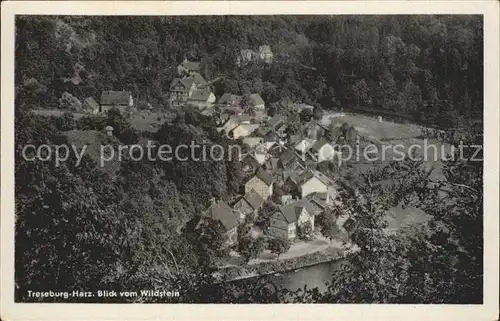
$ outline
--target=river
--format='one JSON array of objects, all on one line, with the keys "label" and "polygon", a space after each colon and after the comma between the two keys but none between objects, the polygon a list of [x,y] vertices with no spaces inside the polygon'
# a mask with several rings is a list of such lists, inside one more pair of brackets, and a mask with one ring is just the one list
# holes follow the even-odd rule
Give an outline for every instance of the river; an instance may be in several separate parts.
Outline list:
[{"label": "river", "polygon": [[[326,291],[327,283],[332,281],[332,274],[335,270],[339,269],[344,260],[337,260],[335,261],[327,262],[314,265],[283,273],[254,277],[232,282],[238,282],[251,283],[261,281],[274,283],[275,285],[289,290],[290,291],[295,291],[300,288],[303,289],[306,285],[308,290],[317,287],[322,292]],[[239,295],[245,295],[244,292],[239,292]]]},{"label": "river", "polygon": [[278,285],[291,291],[294,291],[307,285],[308,289],[317,287],[322,292],[326,290],[326,283],[331,281],[333,272],[341,267],[342,260],[338,260],[336,261],[328,262],[302,268],[295,271],[291,271],[284,273],[270,276],[270,279],[274,281]]}]

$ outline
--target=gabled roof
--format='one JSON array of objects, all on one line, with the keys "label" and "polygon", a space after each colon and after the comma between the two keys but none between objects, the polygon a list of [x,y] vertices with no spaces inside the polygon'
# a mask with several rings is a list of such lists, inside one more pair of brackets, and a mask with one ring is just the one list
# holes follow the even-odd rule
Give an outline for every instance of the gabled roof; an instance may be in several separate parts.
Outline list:
[{"label": "gabled roof", "polygon": [[287,148],[284,152],[279,155],[279,158],[283,165],[286,165],[295,160],[296,160],[296,155],[293,149]]},{"label": "gabled roof", "polygon": [[259,162],[253,155],[249,153],[242,157],[241,162],[247,163],[256,169],[257,168],[259,168],[261,164]]},{"label": "gabled roof", "polygon": [[243,144],[245,144],[252,148],[261,144],[262,143],[262,139],[261,137],[249,136],[244,138],[243,139]]},{"label": "gabled roof", "polygon": [[257,209],[264,203],[264,199],[253,189],[252,188],[249,192],[244,195],[244,199],[248,202],[253,209]]},{"label": "gabled roof", "polygon": [[318,152],[319,152],[322,147],[327,144],[329,144],[328,140],[324,139],[326,138],[321,138],[323,139],[318,140],[311,148],[312,151],[317,153]]},{"label": "gabled roof", "polygon": [[208,89],[198,89],[200,90],[195,90],[191,95],[188,100],[197,101],[202,101],[206,102],[209,98],[211,94],[211,91]]},{"label": "gabled roof", "polygon": [[284,181],[285,181],[289,178],[294,182],[295,182],[299,179],[298,178],[302,172],[300,171],[290,170],[286,170],[282,172],[283,180]]},{"label": "gabled roof", "polygon": [[213,115],[215,112],[215,111],[214,107],[210,106],[207,106],[201,113],[202,115],[209,116]]},{"label": "gabled roof", "polygon": [[200,63],[198,62],[193,62],[186,59],[180,65],[187,69],[188,70],[199,71],[200,69]]},{"label": "gabled roof", "polygon": [[198,87],[202,86],[206,86],[208,83],[200,74],[196,72],[188,78],[192,78],[195,83]]},{"label": "gabled roof", "polygon": [[193,78],[189,77],[184,77],[186,78],[174,78],[174,79],[171,84],[170,89],[172,89],[179,83],[183,86],[185,91],[188,91],[191,87],[194,82]]},{"label": "gabled roof", "polygon": [[279,210],[283,215],[287,223],[292,223],[297,221],[297,218],[296,209],[293,202],[290,204],[284,205],[279,207]]},{"label": "gabled roof", "polygon": [[93,97],[89,97],[83,101],[90,105],[93,109],[98,109],[99,107],[99,105]]},{"label": "gabled roof", "polygon": [[299,216],[303,209],[307,209],[306,210],[309,214],[315,216],[317,212],[312,204],[306,199],[302,199],[279,207],[279,210],[283,215],[287,223],[292,223],[297,221]]},{"label": "gabled roof", "polygon": [[272,131],[268,131],[265,135],[263,135],[264,140],[267,142],[275,141],[279,140],[279,135]]},{"label": "gabled roof", "polygon": [[314,171],[314,176],[316,177],[322,182],[326,185],[329,186],[334,186],[335,184],[335,182],[329,177],[319,171]]},{"label": "gabled roof", "polygon": [[259,126],[258,124],[240,124],[231,131],[238,129],[242,130],[250,134],[254,132]]},{"label": "gabled roof", "polygon": [[224,93],[217,103],[222,104],[233,104],[231,103],[237,104],[241,102],[242,96],[231,94]]},{"label": "gabled roof", "polygon": [[309,180],[315,176],[313,172],[311,170],[307,170],[303,172],[297,177],[296,182],[297,185],[301,185],[305,183]]},{"label": "gabled roof", "polygon": [[235,227],[239,224],[239,217],[233,211],[230,206],[221,200],[213,201],[211,205],[208,208],[203,214],[203,216],[211,218],[215,220],[219,220],[227,231],[228,231]]},{"label": "gabled roof", "polygon": [[285,122],[286,121],[285,117],[279,114],[278,114],[274,116],[268,121],[270,125],[270,126],[274,127],[273,128],[280,124]]},{"label": "gabled roof", "polygon": [[256,174],[257,177],[263,181],[268,185],[271,185],[273,182],[274,181],[271,175],[264,170],[260,169],[259,170]]},{"label": "gabled roof", "polygon": [[318,212],[310,202],[309,200],[304,198],[304,199],[299,200],[294,203],[293,204],[299,209],[305,208],[309,214],[314,216],[318,214]]},{"label": "gabled roof", "polygon": [[307,152],[316,142],[316,140],[306,138],[302,140],[299,143],[294,146],[294,148],[302,152]]},{"label": "gabled roof", "polygon": [[275,171],[278,167],[279,159],[275,157],[272,157],[266,161],[264,165],[267,170]]},{"label": "gabled roof", "polygon": [[254,93],[256,94],[251,94],[249,97],[253,104],[254,105],[262,105],[266,103],[264,101],[258,93]]},{"label": "gabled roof", "polygon": [[109,91],[103,91],[101,97],[101,105],[128,105],[131,96],[131,92],[129,91],[115,91],[111,90]]},{"label": "gabled roof", "polygon": [[315,203],[323,209],[328,207],[328,205],[326,203],[327,198],[328,194],[327,193],[319,192],[315,192],[305,197],[312,203],[314,202]]},{"label": "gabled roof", "polygon": [[[242,106],[233,105],[235,106],[221,106],[221,110],[223,113],[234,114],[240,114],[244,112],[243,108],[240,107]],[[216,102],[219,104],[220,104],[220,102]]]},{"label": "gabled roof", "polygon": [[181,82],[185,87],[185,88],[189,90],[194,82],[194,79],[190,77],[185,77],[180,80]]},{"label": "gabled roof", "polygon": [[251,121],[251,119],[250,115],[246,114],[242,114],[240,115],[236,115],[231,117],[237,120],[237,121],[241,123],[242,122],[247,122]]}]

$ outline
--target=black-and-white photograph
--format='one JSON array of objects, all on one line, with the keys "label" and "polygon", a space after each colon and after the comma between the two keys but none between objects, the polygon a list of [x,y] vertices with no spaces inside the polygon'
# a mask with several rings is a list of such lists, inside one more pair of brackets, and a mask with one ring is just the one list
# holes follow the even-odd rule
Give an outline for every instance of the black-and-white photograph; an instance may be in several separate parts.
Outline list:
[{"label": "black-and-white photograph", "polygon": [[483,144],[484,134],[484,41],[483,16],[474,14],[354,15],[275,15],[134,15],[16,15],[15,20],[15,99],[14,103],[15,195],[15,303],[285,303],[484,304]]}]

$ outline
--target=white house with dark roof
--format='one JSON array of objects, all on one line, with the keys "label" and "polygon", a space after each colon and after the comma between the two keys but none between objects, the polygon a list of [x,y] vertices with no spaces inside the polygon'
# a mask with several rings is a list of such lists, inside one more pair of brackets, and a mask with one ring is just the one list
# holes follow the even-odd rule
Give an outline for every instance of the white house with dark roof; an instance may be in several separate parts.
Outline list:
[{"label": "white house with dark roof", "polygon": [[202,88],[204,89],[198,89],[194,90],[187,100],[187,103],[196,106],[201,109],[211,106],[215,101],[215,96],[211,91],[211,90],[207,88]]},{"label": "white house with dark roof", "polygon": [[100,103],[100,113],[104,113],[113,108],[117,108],[121,112],[123,113],[129,110],[133,107],[133,100],[131,92],[127,91],[116,91],[111,90],[107,91],[103,91],[101,96]]},{"label": "white house with dark roof", "polygon": [[314,171],[309,169],[297,175],[292,175],[288,177],[286,182],[289,188],[294,186],[302,199],[312,193],[328,193],[330,198],[334,199],[336,195],[337,187],[333,180],[319,171]]},{"label": "white house with dark roof", "polygon": [[270,217],[270,223],[269,234],[275,237],[291,240],[295,239],[297,235],[297,229],[309,222],[314,231],[314,223],[316,214],[318,213],[312,204],[307,199],[303,199],[298,201],[288,203],[279,207],[277,211]]}]

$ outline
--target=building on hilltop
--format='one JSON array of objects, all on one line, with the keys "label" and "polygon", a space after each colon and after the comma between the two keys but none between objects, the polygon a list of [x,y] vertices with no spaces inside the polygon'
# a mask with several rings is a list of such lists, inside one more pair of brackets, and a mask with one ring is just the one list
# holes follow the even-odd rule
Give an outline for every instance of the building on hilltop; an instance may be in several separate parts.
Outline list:
[{"label": "building on hilltop", "polygon": [[184,59],[177,67],[178,74],[181,76],[188,75],[192,75],[195,73],[199,73],[201,69],[200,63],[198,62],[194,62],[190,61],[186,58],[184,58]]},{"label": "building on hilltop", "polygon": [[260,45],[258,50],[246,49],[241,49],[237,56],[236,60],[236,64],[241,67],[253,61],[262,61],[268,64],[272,63],[274,55],[269,45]]},{"label": "building on hilltop", "polygon": [[268,45],[263,45],[259,47],[259,58],[268,64],[272,63],[274,56],[270,46]]}]

